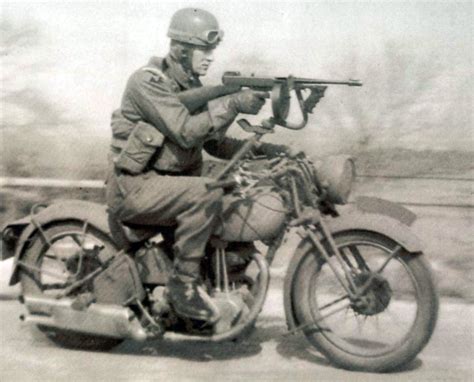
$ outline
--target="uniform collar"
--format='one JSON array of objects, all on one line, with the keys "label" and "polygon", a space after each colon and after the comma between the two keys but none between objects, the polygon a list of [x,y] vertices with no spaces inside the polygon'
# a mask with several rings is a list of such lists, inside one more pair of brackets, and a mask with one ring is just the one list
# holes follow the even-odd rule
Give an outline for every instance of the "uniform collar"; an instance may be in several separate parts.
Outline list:
[{"label": "uniform collar", "polygon": [[164,58],[155,57],[151,57],[148,64],[157,67],[164,72],[171,79],[177,82],[180,87],[184,90],[197,87],[202,86],[198,76],[189,75],[183,68],[182,65],[169,55]]}]

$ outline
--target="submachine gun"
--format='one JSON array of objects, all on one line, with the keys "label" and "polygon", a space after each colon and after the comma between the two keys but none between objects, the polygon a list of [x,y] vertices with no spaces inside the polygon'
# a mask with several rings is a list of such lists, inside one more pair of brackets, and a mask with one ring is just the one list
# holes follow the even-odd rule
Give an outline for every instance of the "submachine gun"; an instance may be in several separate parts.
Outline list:
[{"label": "submachine gun", "polygon": [[[301,129],[306,125],[308,117],[307,113],[311,113],[318,101],[323,97],[328,85],[362,86],[361,82],[357,80],[350,80],[346,81],[315,79],[303,78],[290,76],[286,77],[269,77],[241,76],[239,72],[225,72],[222,78],[222,85],[214,86],[205,86],[188,90],[178,93],[178,97],[183,104],[187,107],[190,112],[194,112],[206,104],[213,99],[238,92],[243,88],[249,88],[255,90],[271,92],[271,99],[273,116],[269,119],[262,122],[262,126],[268,129],[278,125],[291,129]],[[303,119],[299,124],[294,124],[287,121],[290,107],[291,91],[295,92],[302,113]],[[305,98],[303,94],[303,90],[310,90],[309,95]]]},{"label": "submachine gun", "polygon": [[[295,130],[304,129],[308,120],[308,113],[312,113],[315,106],[324,95],[328,85],[362,86],[361,82],[357,80],[344,81],[302,78],[290,76],[286,77],[269,77],[241,76],[239,72],[225,72],[222,78],[222,85],[216,86],[206,86],[181,92],[177,95],[181,102],[192,112],[207,104],[210,100],[239,91],[243,88],[249,88],[254,90],[270,92],[271,103],[273,116],[262,121],[260,126],[251,125],[247,120],[241,119],[237,121],[241,128],[245,131],[255,133],[241,148],[232,159],[217,176],[217,181],[208,186],[213,188],[221,186],[219,182],[237,162],[245,156],[264,134],[271,133],[276,125]],[[287,120],[290,108],[291,92],[295,92],[300,110],[302,114],[302,121],[298,123],[292,123]],[[309,95],[305,98],[303,91],[310,90]]]},{"label": "submachine gun", "polygon": [[[277,125],[296,130],[303,128],[306,124],[308,119],[308,113],[311,113],[318,101],[323,97],[328,85],[362,86],[361,82],[357,80],[342,81],[304,78],[290,76],[286,77],[267,77],[241,76],[239,72],[226,72],[223,76],[222,81],[225,86],[244,87],[262,91],[270,91],[273,116],[270,120],[265,121],[264,124]],[[287,121],[290,107],[291,91],[295,92],[302,113],[303,119],[299,124],[294,124]],[[309,95],[304,99],[303,90],[310,90]]]}]

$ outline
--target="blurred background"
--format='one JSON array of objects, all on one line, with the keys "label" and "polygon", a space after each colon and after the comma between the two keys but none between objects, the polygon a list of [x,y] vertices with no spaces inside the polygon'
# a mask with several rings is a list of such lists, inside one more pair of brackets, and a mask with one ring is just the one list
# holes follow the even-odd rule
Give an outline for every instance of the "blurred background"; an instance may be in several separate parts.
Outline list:
[{"label": "blurred background", "polygon": [[[440,285],[447,294],[474,300],[472,293],[473,212],[472,181],[474,177],[472,102],[472,32],[473,6],[471,1],[420,2],[416,1],[287,2],[236,1],[192,2],[138,1],[104,2],[1,2],[0,79],[0,177],[21,177],[103,180],[110,135],[110,113],[118,107],[127,77],[153,55],[165,56],[169,43],[166,32],[170,18],[176,10],[186,6],[201,7],[215,14],[225,32],[224,40],[216,51],[216,60],[204,82],[217,85],[224,70],[238,70],[245,74],[295,76],[345,80],[360,79],[365,85],[361,88],[331,86],[315,111],[307,128],[299,132],[278,131],[268,141],[291,143],[314,157],[343,152],[355,156],[359,174],[403,177],[397,181],[392,178],[360,178],[358,191],[404,202],[421,216],[416,231],[426,242],[435,259],[434,266],[440,275],[448,269],[451,277],[440,277]],[[25,215],[33,203],[67,196],[102,201],[102,189],[19,188],[6,186],[1,189],[0,224]],[[244,137],[236,125],[230,131],[231,135]],[[266,109],[255,121],[268,116],[271,110]]]}]

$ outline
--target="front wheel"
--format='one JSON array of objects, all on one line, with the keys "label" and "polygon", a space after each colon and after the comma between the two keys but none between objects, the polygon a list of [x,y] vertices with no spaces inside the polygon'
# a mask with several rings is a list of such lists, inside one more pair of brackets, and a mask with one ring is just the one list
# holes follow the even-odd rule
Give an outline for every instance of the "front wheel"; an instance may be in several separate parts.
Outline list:
[{"label": "front wheel", "polygon": [[[409,362],[414,359],[427,343],[433,332],[437,318],[438,300],[430,270],[421,254],[414,255],[408,253],[395,242],[389,238],[380,234],[364,231],[349,231],[336,234],[334,238],[342,258],[342,265],[332,255],[330,264],[324,261],[309,241],[303,242],[298,249],[302,255],[292,283],[292,307],[295,320],[298,326],[302,327],[307,339],[334,364],[345,369],[379,372],[389,371]],[[336,278],[330,265],[343,275],[342,267],[350,271],[355,288],[366,288],[360,300],[349,299],[347,292]],[[349,284],[347,277],[342,276],[344,281]]]}]

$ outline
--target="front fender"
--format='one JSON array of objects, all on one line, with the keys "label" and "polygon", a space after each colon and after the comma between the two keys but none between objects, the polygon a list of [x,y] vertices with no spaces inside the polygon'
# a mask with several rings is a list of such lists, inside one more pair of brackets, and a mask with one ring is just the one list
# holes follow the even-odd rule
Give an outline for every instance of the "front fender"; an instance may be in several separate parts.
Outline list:
[{"label": "front fender", "polygon": [[408,226],[411,226],[417,217],[414,213],[401,205],[384,199],[374,197],[360,196],[356,198],[355,203],[356,208],[361,212],[371,213],[376,214],[387,216],[399,221],[399,222]]},{"label": "front fender", "polygon": [[414,253],[422,252],[423,245],[420,239],[412,232],[408,226],[389,216],[380,214],[362,212],[358,210],[356,210],[340,216],[327,220],[331,232],[334,234],[345,231],[358,230],[369,231],[382,234],[392,239],[405,248],[407,252]]},{"label": "front fender", "polygon": [[[77,200],[61,200],[50,205],[33,216],[36,223],[40,225],[46,225],[55,222],[69,220],[84,221],[88,221],[88,223],[109,236],[111,235],[108,223],[106,206],[92,202]],[[22,231],[16,243],[14,254],[14,258],[13,271],[10,280],[10,285],[14,285],[19,281],[17,264],[23,255],[25,249],[28,244],[30,238],[34,235],[37,230],[36,226],[32,222],[31,217],[24,218],[9,224],[4,228],[4,232],[9,228],[17,227],[21,224]]]}]

